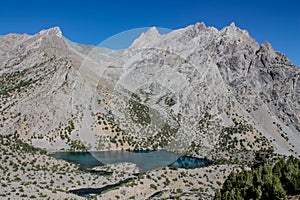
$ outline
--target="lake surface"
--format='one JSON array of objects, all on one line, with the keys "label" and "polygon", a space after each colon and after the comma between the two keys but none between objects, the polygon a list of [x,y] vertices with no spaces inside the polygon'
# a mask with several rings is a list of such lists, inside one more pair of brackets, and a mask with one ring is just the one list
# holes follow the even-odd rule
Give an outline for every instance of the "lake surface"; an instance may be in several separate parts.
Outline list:
[{"label": "lake surface", "polygon": [[94,167],[99,166],[105,164],[112,164],[122,162],[126,162],[135,163],[142,171],[146,171],[155,169],[167,166],[171,166],[181,168],[195,168],[207,166],[212,164],[212,162],[208,160],[190,157],[184,156],[180,156],[172,152],[167,151],[163,150],[159,150],[155,151],[114,151],[92,152],[60,152],[49,154],[53,157],[71,162],[78,164],[80,169],[88,171]]}]

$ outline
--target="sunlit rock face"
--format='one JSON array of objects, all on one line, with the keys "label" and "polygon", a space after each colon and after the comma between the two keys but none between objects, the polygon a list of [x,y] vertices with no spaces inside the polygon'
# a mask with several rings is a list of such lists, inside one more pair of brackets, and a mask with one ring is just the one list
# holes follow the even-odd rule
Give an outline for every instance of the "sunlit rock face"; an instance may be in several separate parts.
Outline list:
[{"label": "sunlit rock face", "polygon": [[221,30],[211,27],[206,27],[204,23],[199,23],[162,35],[154,26],[136,39],[128,49],[120,50],[111,50],[95,46],[77,44],[65,38],[58,27],[42,31],[34,36],[11,34],[0,37],[0,94],[0,130],[1,134],[16,134],[26,142],[45,149],[96,150],[123,149],[139,150],[148,149],[165,149],[196,156],[219,156],[242,155],[242,152],[273,148],[277,152],[283,154],[300,154],[300,92],[299,69],[291,63],[285,55],[275,51],[269,43],[258,44],[246,31],[240,29],[233,23]]}]

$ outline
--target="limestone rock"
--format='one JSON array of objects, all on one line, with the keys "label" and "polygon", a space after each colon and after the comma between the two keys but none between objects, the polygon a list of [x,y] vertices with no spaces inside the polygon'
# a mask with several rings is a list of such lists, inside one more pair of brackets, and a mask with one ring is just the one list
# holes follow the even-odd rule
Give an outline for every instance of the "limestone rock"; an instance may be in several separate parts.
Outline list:
[{"label": "limestone rock", "polygon": [[300,154],[300,70],[290,62],[286,56],[274,50],[269,43],[258,44],[246,31],[240,29],[233,23],[221,30],[211,27],[206,27],[204,23],[199,23],[162,35],[153,27],[134,41],[128,49],[118,51],[74,43],[65,38],[58,27],[42,31],[34,36],[11,34],[0,37],[0,113],[0,134],[17,134],[25,141],[46,149],[73,149],[81,150],[87,148],[95,150],[128,148],[132,149],[163,148],[185,152],[195,148],[189,153],[207,155],[230,151],[230,149],[253,151],[273,146],[276,152],[284,154]]}]

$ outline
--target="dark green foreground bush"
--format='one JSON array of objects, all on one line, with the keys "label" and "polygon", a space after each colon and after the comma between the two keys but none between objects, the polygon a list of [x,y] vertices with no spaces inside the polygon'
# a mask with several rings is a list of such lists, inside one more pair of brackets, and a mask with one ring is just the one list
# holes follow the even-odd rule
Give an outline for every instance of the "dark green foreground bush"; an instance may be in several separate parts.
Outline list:
[{"label": "dark green foreground bush", "polygon": [[273,167],[269,164],[263,164],[252,170],[248,171],[243,171],[239,173],[231,173],[225,182],[222,189],[216,193],[215,199],[229,200],[248,199],[279,199],[283,198],[287,195],[293,195],[300,194],[300,161],[292,156],[287,159],[287,161],[284,159],[279,160]]}]

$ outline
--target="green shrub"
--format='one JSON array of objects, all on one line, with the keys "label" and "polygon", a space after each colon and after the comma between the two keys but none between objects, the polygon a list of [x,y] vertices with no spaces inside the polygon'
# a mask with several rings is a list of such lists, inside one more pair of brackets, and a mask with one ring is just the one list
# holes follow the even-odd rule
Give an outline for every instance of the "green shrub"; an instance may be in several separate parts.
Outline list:
[{"label": "green shrub", "polygon": [[256,168],[250,171],[244,171],[237,173],[232,172],[228,177],[225,182],[221,190],[216,192],[215,199],[280,199],[284,198],[288,194],[293,195],[300,194],[300,169],[299,160],[291,156],[285,162],[283,158],[277,162],[273,167],[269,164],[264,164],[260,165]]},{"label": "green shrub", "polygon": [[150,188],[155,189],[153,190],[157,190],[157,186],[153,184],[150,184]]}]

